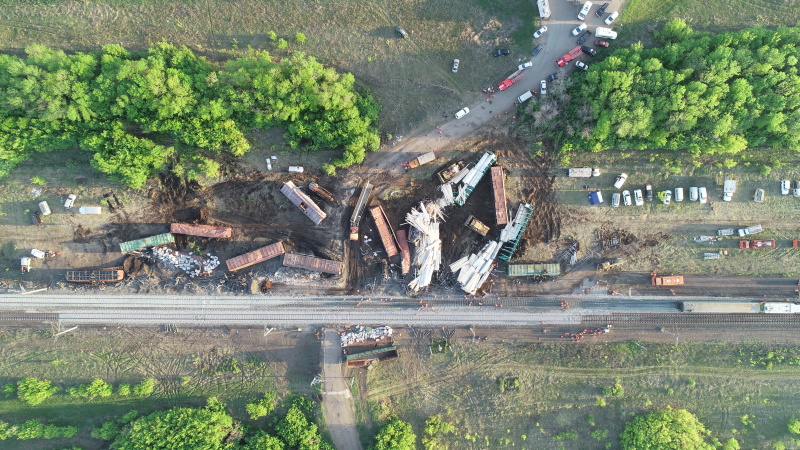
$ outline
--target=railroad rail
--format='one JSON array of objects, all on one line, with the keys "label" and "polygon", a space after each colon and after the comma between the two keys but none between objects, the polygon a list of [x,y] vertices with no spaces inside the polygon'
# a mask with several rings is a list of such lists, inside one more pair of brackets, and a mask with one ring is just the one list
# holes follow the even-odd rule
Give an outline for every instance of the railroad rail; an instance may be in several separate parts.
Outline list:
[{"label": "railroad rail", "polygon": [[0,311],[0,322],[31,322],[54,321],[58,320],[58,313],[30,313],[22,311]]},{"label": "railroad rail", "polygon": [[605,315],[584,315],[582,323],[587,325],[608,324],[657,324],[680,325],[707,324],[711,325],[722,324],[778,324],[782,325],[793,324],[800,325],[800,315],[782,314],[701,314],[685,313],[635,314],[620,313]]}]

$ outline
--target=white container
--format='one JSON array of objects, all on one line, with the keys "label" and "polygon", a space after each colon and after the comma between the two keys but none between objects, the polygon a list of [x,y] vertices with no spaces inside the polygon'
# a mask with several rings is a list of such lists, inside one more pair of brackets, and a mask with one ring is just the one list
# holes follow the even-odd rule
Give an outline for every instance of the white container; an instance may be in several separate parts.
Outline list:
[{"label": "white container", "polygon": [[102,211],[101,207],[97,206],[83,206],[79,208],[79,213],[82,214],[93,214],[98,215],[102,213]]},{"label": "white container", "polygon": [[288,171],[294,173],[303,173],[304,171],[304,167],[300,166],[289,166]]},{"label": "white container", "polygon": [[38,206],[41,212],[44,216],[51,214],[51,211],[47,202],[45,201],[41,201]]},{"label": "white container", "polygon": [[64,205],[65,209],[71,209],[74,204],[74,202],[76,199],[76,195],[72,194],[70,194],[65,201]]},{"label": "white container", "polygon": [[31,255],[36,258],[39,259],[43,259],[45,256],[45,252],[42,251],[37,249],[32,249],[31,251]]}]

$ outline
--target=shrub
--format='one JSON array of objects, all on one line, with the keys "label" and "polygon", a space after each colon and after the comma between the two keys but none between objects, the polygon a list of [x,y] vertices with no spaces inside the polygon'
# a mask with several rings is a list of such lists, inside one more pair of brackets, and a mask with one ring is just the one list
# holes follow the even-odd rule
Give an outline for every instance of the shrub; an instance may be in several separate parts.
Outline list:
[{"label": "shrub", "polygon": [[129,396],[131,392],[131,385],[129,384],[120,384],[117,389],[117,395],[122,396]]},{"label": "shrub", "polygon": [[306,37],[303,33],[297,32],[295,35],[295,40],[298,44],[302,44],[306,42]]},{"label": "shrub", "polygon": [[68,389],[69,396],[78,397],[83,397],[91,400],[97,397],[105,398],[111,396],[113,389],[111,385],[100,378],[95,378],[91,384],[85,385],[81,385]]},{"label": "shrub", "polygon": [[141,397],[145,397],[150,395],[153,393],[156,381],[154,378],[147,378],[141,382],[133,387],[133,391],[134,395]]},{"label": "shrub", "polygon": [[50,380],[42,380],[31,377],[19,381],[17,384],[17,393],[20,400],[31,406],[37,405],[41,403],[59,390],[59,387],[53,387]]},{"label": "shrub", "polygon": [[246,411],[252,420],[256,420],[260,418],[268,415],[274,410],[275,406],[276,395],[270,392],[266,392],[262,398],[253,398],[245,407]]}]

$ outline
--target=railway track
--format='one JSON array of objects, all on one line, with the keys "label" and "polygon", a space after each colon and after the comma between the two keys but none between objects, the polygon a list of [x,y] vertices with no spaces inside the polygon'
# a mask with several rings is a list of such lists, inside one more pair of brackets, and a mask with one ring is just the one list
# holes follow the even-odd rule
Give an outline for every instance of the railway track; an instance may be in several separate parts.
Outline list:
[{"label": "railway track", "polygon": [[0,322],[30,322],[53,321],[58,320],[58,313],[30,313],[22,311],[0,311]]},{"label": "railway track", "polygon": [[582,323],[587,325],[610,324],[640,324],[691,325],[695,324],[702,325],[746,324],[783,325],[800,325],[800,315],[780,314],[696,314],[686,313],[638,314],[621,313],[605,315],[584,315]]}]

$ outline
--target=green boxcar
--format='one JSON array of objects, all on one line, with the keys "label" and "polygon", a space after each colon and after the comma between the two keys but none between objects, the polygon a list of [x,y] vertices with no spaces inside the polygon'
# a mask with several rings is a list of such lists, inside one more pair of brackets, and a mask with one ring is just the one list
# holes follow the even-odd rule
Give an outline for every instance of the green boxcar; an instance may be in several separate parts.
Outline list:
[{"label": "green boxcar", "polygon": [[127,252],[144,248],[161,245],[174,242],[174,236],[170,233],[166,233],[135,240],[120,243],[120,248],[122,252]]},{"label": "green boxcar", "polygon": [[550,263],[546,264],[508,264],[508,276],[540,276],[544,275],[549,276],[556,276],[561,274],[560,264]]}]

